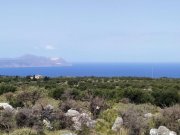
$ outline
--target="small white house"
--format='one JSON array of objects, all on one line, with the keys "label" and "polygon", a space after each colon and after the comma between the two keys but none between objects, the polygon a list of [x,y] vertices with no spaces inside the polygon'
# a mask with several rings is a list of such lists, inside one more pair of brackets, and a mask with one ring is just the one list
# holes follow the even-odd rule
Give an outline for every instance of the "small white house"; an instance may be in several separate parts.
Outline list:
[{"label": "small white house", "polygon": [[33,80],[34,78],[38,80],[38,79],[42,79],[45,78],[41,75],[34,75],[36,76],[31,76],[30,79]]}]

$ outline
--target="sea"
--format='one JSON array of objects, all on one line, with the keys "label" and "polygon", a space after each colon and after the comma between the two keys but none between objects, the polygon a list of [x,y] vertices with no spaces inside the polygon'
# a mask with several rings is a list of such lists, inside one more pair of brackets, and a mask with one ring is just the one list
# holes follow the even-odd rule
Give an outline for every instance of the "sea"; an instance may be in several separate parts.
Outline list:
[{"label": "sea", "polygon": [[0,75],[9,76],[21,76],[36,75],[40,75],[52,77],[86,77],[90,76],[99,77],[141,77],[160,78],[164,77],[171,78],[180,78],[180,63],[74,63],[70,66],[54,67],[38,67],[18,68],[0,68]]}]

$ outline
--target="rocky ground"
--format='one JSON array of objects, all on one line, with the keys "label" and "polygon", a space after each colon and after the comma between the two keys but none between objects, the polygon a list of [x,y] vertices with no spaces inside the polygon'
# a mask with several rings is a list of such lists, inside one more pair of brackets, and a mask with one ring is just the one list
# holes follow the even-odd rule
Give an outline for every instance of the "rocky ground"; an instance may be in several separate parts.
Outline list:
[{"label": "rocky ground", "polygon": [[[148,104],[141,104],[141,105],[118,103],[106,109],[99,114],[98,118],[94,118],[92,113],[87,110],[74,106],[65,112],[63,112],[51,104],[41,107],[37,104],[31,108],[14,108],[7,103],[0,103],[1,113],[1,129],[6,128],[6,132],[8,131],[8,127],[18,126],[18,129],[14,129],[10,131],[10,135],[23,135],[27,134],[34,135],[42,134],[57,135],[61,134],[64,135],[86,134],[95,135],[114,135],[118,134],[123,135],[142,135],[146,134],[153,135],[179,135],[180,121],[179,117],[180,115],[180,105],[176,105],[169,108],[161,109],[155,106]],[[96,110],[99,110],[101,106],[96,106]],[[170,130],[164,125],[164,121],[166,125],[172,129]],[[63,130],[58,130],[60,125]],[[2,135],[8,134],[4,132]],[[2,125],[2,121],[4,122]],[[12,124],[16,123],[15,125]]]},{"label": "rocky ground", "polygon": [[[165,80],[134,79],[100,78],[77,78],[77,80],[73,78],[59,78],[50,80],[46,79],[34,80],[27,78],[8,78],[0,78],[0,135],[180,135],[180,105],[178,100],[179,96],[178,93],[175,94],[168,91],[165,93],[153,93],[156,88],[168,88],[179,89],[178,80]],[[144,84],[149,85],[144,89]],[[163,99],[172,103],[162,101]],[[159,105],[159,103],[164,103],[163,105]],[[91,83],[94,83],[92,88]],[[141,90],[137,90],[138,87]]]}]

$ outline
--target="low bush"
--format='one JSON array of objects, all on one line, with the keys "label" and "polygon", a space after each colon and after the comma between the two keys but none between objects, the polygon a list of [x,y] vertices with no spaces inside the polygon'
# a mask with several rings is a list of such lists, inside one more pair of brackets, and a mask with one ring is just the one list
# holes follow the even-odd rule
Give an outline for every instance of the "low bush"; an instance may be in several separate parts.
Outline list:
[{"label": "low bush", "polygon": [[156,126],[157,127],[161,126],[162,125],[166,126],[168,128],[173,131],[174,131],[178,134],[180,134],[180,123],[179,125],[178,121],[180,118],[180,105],[174,105],[174,106],[167,108],[163,109],[161,113],[161,116],[156,118],[155,120]]},{"label": "low bush", "polygon": [[145,130],[149,127],[147,127],[147,122],[143,117],[143,116],[140,111],[139,111],[135,108],[134,107],[127,110],[127,111],[122,114],[122,116],[124,123],[125,128],[128,128],[129,130],[129,135],[138,135],[142,134],[146,132]]},{"label": "low bush", "polygon": [[20,109],[16,115],[15,120],[16,118],[16,123],[18,127],[31,127],[35,126],[40,125],[41,122],[42,124],[41,117],[37,116],[39,115],[34,114],[33,110],[29,109],[21,109],[21,111]]},{"label": "low bush", "polygon": [[55,113],[54,111],[54,118],[52,122],[51,123],[54,131],[55,130],[68,129],[72,129],[72,125],[73,123],[70,117],[66,117],[64,113],[60,111],[56,111]]},{"label": "low bush", "polygon": [[22,103],[20,102],[24,103],[24,106],[28,107],[34,105],[37,100],[41,98],[41,93],[37,91],[33,90],[35,91],[25,91],[18,94],[16,98],[17,102],[16,100],[17,103]]},{"label": "low bush", "polygon": [[133,89],[131,88],[124,91],[124,97],[125,97],[131,100],[132,102],[140,104],[138,103],[153,103],[154,102],[154,98],[152,96],[149,91],[142,90],[138,89]]},{"label": "low bush", "polygon": [[152,94],[155,100],[154,103],[157,105],[162,107],[171,106],[175,104],[180,103],[180,96],[177,90],[154,90]]},{"label": "low bush", "polygon": [[5,84],[0,84],[0,95],[4,94],[2,93],[15,92],[17,88],[11,85]]},{"label": "low bush", "polygon": [[92,114],[94,119],[95,119],[99,116],[100,112],[101,112],[106,109],[107,109],[107,104],[106,104],[104,99],[103,98],[95,97],[96,98],[92,98],[90,102],[90,111]]},{"label": "low bush", "polygon": [[65,88],[53,88],[55,89],[51,89],[49,92],[49,95],[53,98],[57,100],[57,99],[61,99],[62,96],[65,90],[63,89]]},{"label": "low bush", "polygon": [[59,108],[64,112],[66,113],[69,109],[74,109],[78,111],[82,110],[81,109],[80,105],[74,100],[69,99],[71,100],[67,99],[69,100],[64,101],[59,104]]},{"label": "low bush", "polygon": [[15,124],[13,113],[9,111],[0,111],[0,130],[6,132],[10,133],[8,132],[13,129],[16,125]]}]

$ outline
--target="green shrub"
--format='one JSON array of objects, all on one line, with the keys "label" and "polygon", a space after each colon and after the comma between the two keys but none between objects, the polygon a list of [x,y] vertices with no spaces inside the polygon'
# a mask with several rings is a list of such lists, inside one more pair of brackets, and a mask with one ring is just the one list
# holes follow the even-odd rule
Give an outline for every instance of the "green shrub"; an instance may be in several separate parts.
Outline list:
[{"label": "green shrub", "polygon": [[142,90],[138,89],[133,89],[131,88],[124,91],[124,97],[125,97],[131,100],[131,102],[138,103],[153,103],[154,102],[154,98],[152,96],[149,91]]},{"label": "green shrub", "polygon": [[22,101],[17,100],[14,98],[10,100],[9,103],[11,105],[15,108],[18,107],[24,107],[24,105]]},{"label": "green shrub", "polygon": [[9,92],[3,95],[7,98],[6,99],[9,103],[11,105],[15,108],[18,107],[24,107],[23,101],[20,101],[16,96],[16,95],[11,92]]},{"label": "green shrub", "polygon": [[154,90],[152,94],[155,100],[154,103],[157,105],[162,107],[171,106],[175,104],[180,102],[180,94],[179,96],[178,91],[174,90]]},{"label": "green shrub", "polygon": [[0,95],[4,94],[2,93],[15,92],[16,91],[16,87],[15,87],[11,85],[1,84],[0,87]]},{"label": "green shrub", "polygon": [[55,89],[51,89],[49,93],[50,96],[55,99],[61,99],[61,97],[64,93],[65,89],[64,91],[64,88],[53,88]]}]

